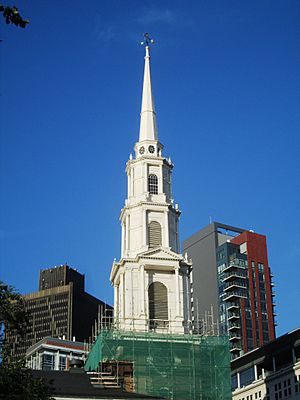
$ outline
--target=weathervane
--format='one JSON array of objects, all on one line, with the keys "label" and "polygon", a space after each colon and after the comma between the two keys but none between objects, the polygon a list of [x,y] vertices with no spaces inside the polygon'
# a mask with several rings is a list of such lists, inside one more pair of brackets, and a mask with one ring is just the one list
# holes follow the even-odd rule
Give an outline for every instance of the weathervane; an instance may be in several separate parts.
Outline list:
[{"label": "weathervane", "polygon": [[149,45],[154,43],[154,40],[150,38],[148,33],[146,33],[142,36],[144,36],[144,40],[141,42],[141,46],[142,45],[146,47],[149,47]]}]

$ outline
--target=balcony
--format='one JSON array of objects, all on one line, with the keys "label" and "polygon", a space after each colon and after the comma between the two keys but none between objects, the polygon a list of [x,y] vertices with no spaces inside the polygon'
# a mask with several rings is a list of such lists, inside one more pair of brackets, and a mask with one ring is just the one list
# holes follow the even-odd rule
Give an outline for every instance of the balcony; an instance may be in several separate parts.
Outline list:
[{"label": "balcony", "polygon": [[231,353],[240,352],[242,350],[240,346],[239,345],[235,345],[231,347],[230,350]]},{"label": "balcony", "polygon": [[232,312],[228,313],[228,321],[232,321],[236,320],[240,318],[240,315],[237,313]]},{"label": "balcony", "polygon": [[247,295],[245,291],[240,290],[238,291],[230,291],[224,296],[223,301],[234,300],[234,299],[243,298],[247,298]]},{"label": "balcony", "polygon": [[239,310],[240,308],[239,304],[234,302],[232,303],[227,303],[227,309],[228,311],[233,310]]},{"label": "balcony", "polygon": [[231,290],[238,289],[246,289],[247,287],[246,283],[240,281],[234,280],[236,281],[227,282],[224,286],[224,292]]},{"label": "balcony", "polygon": [[230,332],[236,331],[238,330],[239,332],[240,328],[240,325],[237,323],[231,323],[233,324],[229,325],[228,330]]},{"label": "balcony", "polygon": [[245,279],[247,277],[245,273],[237,271],[230,271],[232,272],[225,273],[223,278],[223,282],[234,280],[238,278]]},{"label": "balcony", "polygon": [[240,341],[241,339],[241,337],[239,333],[237,332],[233,332],[229,334],[229,341],[232,342]]},{"label": "balcony", "polygon": [[228,272],[237,269],[244,270],[246,269],[245,265],[243,265],[241,264],[239,259],[235,259],[230,261],[228,266],[222,271],[224,272]]}]

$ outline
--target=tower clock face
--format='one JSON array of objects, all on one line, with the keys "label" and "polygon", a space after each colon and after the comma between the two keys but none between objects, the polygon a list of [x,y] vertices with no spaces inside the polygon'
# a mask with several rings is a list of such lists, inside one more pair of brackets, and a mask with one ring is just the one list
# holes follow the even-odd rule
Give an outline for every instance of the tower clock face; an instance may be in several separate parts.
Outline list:
[{"label": "tower clock face", "polygon": [[148,149],[150,153],[154,153],[155,149],[153,145],[150,145]]},{"label": "tower clock face", "polygon": [[139,152],[140,154],[144,154],[145,150],[146,149],[142,146],[141,148],[140,146]]}]

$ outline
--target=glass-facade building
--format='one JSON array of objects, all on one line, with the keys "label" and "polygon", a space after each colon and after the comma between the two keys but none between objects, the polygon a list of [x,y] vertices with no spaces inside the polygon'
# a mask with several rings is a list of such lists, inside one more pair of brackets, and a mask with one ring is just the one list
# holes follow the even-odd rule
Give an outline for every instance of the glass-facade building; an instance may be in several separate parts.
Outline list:
[{"label": "glass-facade building", "polygon": [[275,338],[273,303],[273,297],[271,277],[267,256],[266,239],[264,235],[260,235],[250,231],[246,231],[241,234],[226,242],[219,246],[216,251],[219,301],[219,319],[221,332],[228,335],[230,339],[232,358],[236,358],[242,354],[261,346],[269,342]]}]

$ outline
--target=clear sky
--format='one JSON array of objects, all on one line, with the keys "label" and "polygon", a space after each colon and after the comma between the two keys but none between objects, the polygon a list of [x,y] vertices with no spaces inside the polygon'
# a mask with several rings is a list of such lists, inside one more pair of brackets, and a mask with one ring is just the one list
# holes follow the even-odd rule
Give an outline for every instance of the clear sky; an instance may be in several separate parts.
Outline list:
[{"label": "clear sky", "polygon": [[157,40],[151,51],[152,75],[158,122],[159,139],[165,146],[164,155],[174,161],[173,194],[182,211],[180,226],[181,240],[207,225],[210,219],[248,229],[267,235],[270,267],[275,275],[278,335],[300,326],[300,228],[299,219],[300,49],[300,0],[256,0],[138,1],[86,0],[58,1],[17,0],[17,5],[23,17],[31,20],[26,30],[1,23],[1,97],[1,202],[0,217],[1,253],[1,278],[25,294],[37,290],[39,269],[67,263],[86,275],[86,290],[111,304],[114,295],[108,279],[112,261],[120,256],[120,227],[118,218],[126,196],[125,164],[138,138],[144,51],[139,43],[143,32],[149,32]]}]

